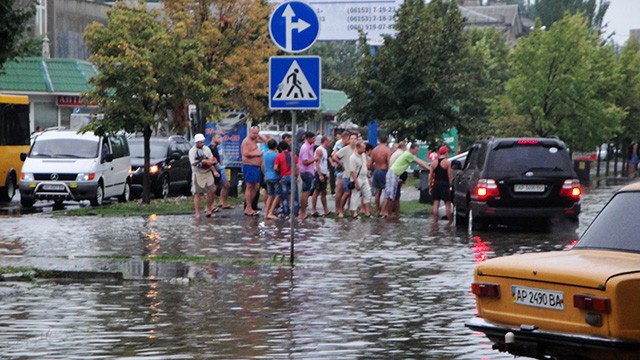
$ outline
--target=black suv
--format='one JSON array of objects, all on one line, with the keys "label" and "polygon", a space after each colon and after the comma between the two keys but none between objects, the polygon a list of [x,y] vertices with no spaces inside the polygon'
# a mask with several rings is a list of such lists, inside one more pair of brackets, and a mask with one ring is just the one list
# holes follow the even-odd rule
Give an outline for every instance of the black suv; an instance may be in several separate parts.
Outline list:
[{"label": "black suv", "polygon": [[569,152],[563,142],[556,138],[498,138],[488,137],[473,144],[464,163],[452,161],[452,169],[458,169],[453,182],[456,223],[462,225],[471,225],[472,229],[484,229],[492,220],[501,219],[526,218],[540,218],[547,219],[559,216],[577,221],[581,206],[580,201],[581,191],[580,184],[573,169]]},{"label": "black suv", "polygon": [[[181,190],[185,194],[190,194],[191,180],[191,167],[189,161],[188,154],[191,147],[188,141],[180,136],[175,135],[166,137],[152,137],[150,140],[150,170],[151,190],[156,198],[166,198],[172,190]],[[136,196],[140,196],[143,189],[144,157],[144,141],[143,137],[129,138],[129,144],[131,156],[132,178],[132,194]]]}]

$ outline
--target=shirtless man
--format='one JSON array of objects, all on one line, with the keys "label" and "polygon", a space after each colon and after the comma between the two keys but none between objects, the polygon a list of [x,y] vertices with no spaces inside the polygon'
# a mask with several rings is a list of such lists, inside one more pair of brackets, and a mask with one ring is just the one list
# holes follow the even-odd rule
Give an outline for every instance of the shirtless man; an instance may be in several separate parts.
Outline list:
[{"label": "shirtless man", "polygon": [[376,214],[378,217],[381,213],[381,207],[380,198],[385,186],[385,178],[389,167],[391,151],[387,144],[388,138],[386,134],[380,134],[378,137],[379,144],[372,150],[371,155],[373,167],[373,177],[372,186],[375,191],[375,198]]},{"label": "shirtless man", "polygon": [[246,186],[245,191],[245,207],[244,214],[248,216],[257,216],[259,213],[253,210],[252,205],[251,205],[260,188],[260,176],[263,163],[263,153],[258,146],[259,130],[257,127],[252,127],[249,132],[248,136],[244,139],[241,145],[242,161],[242,170]]}]

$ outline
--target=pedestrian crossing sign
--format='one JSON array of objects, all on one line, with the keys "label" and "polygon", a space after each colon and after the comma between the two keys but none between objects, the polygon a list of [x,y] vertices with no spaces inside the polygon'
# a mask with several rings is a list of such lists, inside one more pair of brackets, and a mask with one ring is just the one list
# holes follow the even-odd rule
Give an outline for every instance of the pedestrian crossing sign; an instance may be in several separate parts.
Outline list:
[{"label": "pedestrian crossing sign", "polygon": [[320,62],[320,57],[316,56],[281,56],[277,57],[271,57],[269,63],[269,89],[270,87],[269,104],[271,110],[311,110],[320,108],[321,73]]}]

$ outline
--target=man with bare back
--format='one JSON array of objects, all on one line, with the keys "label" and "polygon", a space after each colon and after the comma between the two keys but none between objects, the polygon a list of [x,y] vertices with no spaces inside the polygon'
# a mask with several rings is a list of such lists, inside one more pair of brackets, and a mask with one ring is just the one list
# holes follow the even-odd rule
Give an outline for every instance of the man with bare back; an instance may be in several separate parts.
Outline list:
[{"label": "man with bare back", "polygon": [[371,155],[373,167],[373,177],[372,186],[375,191],[375,197],[376,215],[381,215],[381,204],[380,199],[385,187],[385,178],[389,167],[391,151],[387,144],[388,136],[381,133],[378,137],[379,144],[372,150]]}]

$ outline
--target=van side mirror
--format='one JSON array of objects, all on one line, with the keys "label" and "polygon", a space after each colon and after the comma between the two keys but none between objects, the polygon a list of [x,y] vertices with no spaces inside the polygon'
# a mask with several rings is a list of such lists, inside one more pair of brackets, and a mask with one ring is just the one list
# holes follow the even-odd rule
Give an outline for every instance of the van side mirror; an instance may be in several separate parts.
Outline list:
[{"label": "van side mirror", "polygon": [[23,163],[25,161],[27,157],[27,153],[20,153],[20,159]]},{"label": "van side mirror", "polygon": [[113,155],[114,154],[109,153],[104,155],[104,162],[112,162],[114,158]]},{"label": "van side mirror", "polygon": [[451,162],[451,166],[452,170],[458,170],[462,169],[462,163],[458,160],[454,160]]}]

